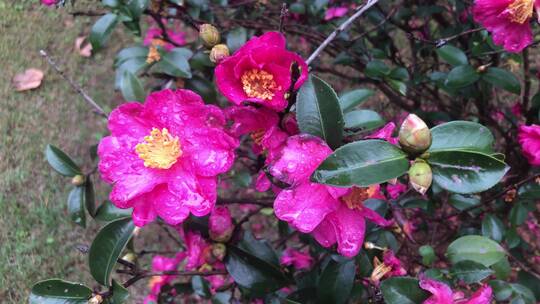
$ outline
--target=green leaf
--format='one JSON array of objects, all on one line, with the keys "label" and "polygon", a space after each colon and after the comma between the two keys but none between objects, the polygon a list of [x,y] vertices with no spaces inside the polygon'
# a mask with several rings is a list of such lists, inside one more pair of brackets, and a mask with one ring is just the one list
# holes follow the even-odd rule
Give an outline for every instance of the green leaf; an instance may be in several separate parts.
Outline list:
[{"label": "green leaf", "polygon": [[456,277],[462,281],[466,284],[470,284],[479,282],[491,275],[494,271],[479,263],[467,260],[464,260],[457,263],[452,267],[451,271],[452,275]]},{"label": "green leaf", "polygon": [[493,153],[494,138],[489,129],[480,124],[468,121],[453,121],[451,122],[439,125],[431,129],[432,139],[432,143],[428,151],[428,152],[432,152],[448,150],[462,150],[482,152],[489,154]]},{"label": "green leaf", "polygon": [[436,51],[438,55],[441,59],[454,66],[467,65],[468,63],[468,59],[465,53],[460,49],[452,45],[447,44],[442,47],[437,49]]},{"label": "green leaf", "polygon": [[446,254],[452,264],[456,264],[461,261],[468,260],[476,262],[488,267],[496,263],[505,257],[504,249],[498,244],[492,240],[483,236],[473,235],[468,235],[459,238],[451,243],[448,248]]},{"label": "green leaf", "polygon": [[464,194],[482,192],[492,187],[500,181],[505,175],[509,168],[505,163],[493,157],[479,152],[457,150],[451,151],[451,150],[446,151],[430,152],[428,162],[431,166],[433,174],[433,180],[441,187],[451,192]]},{"label": "green leaf", "polygon": [[528,288],[523,285],[515,283],[509,285],[512,289],[513,293],[511,304],[517,303],[534,304],[536,303],[536,299],[534,293]]},{"label": "green leaf", "polygon": [[511,249],[516,247],[521,243],[521,239],[515,228],[512,228],[508,229],[505,236],[505,240],[508,248]]},{"label": "green leaf", "polygon": [[49,279],[36,283],[32,288],[29,300],[29,304],[86,304],[92,295],[92,290],[82,284],[70,282],[58,279]]},{"label": "green leaf", "polygon": [[327,142],[330,147],[334,149],[340,146],[343,134],[342,133],[344,123],[339,101],[335,92],[327,83],[314,75],[310,75],[309,79],[303,85],[300,89],[297,95],[297,119],[301,132],[320,137]]},{"label": "green leaf", "polygon": [[407,84],[402,81],[397,80],[393,79],[387,79],[388,84],[396,91],[405,96],[407,92]]},{"label": "green leaf", "polygon": [[108,304],[121,304],[126,302],[129,296],[129,292],[125,287],[115,280],[112,280],[112,288],[111,286],[112,293],[112,297],[108,299]]},{"label": "green leaf", "polygon": [[503,222],[496,216],[492,214],[487,214],[484,218],[482,222],[482,233],[483,235],[492,239],[498,242],[501,242],[504,236],[505,232],[505,228]]},{"label": "green leaf", "polygon": [[521,92],[520,82],[518,78],[512,73],[503,69],[495,67],[489,67],[486,72],[482,74],[482,79],[488,82],[494,86],[505,90],[512,93],[519,95]]},{"label": "green leaf", "polygon": [[459,194],[452,194],[449,199],[449,203],[455,208],[460,211],[476,206],[480,204],[480,200],[478,197],[474,196],[466,196]]},{"label": "green leaf", "polygon": [[480,76],[472,66],[468,65],[462,65],[454,68],[450,71],[447,77],[445,84],[447,86],[455,89],[465,87],[473,84],[479,80]]},{"label": "green leaf", "polygon": [[173,77],[190,78],[192,77],[190,66],[188,60],[193,54],[189,49],[185,48],[175,48],[168,52],[160,50],[161,58],[153,67],[153,71],[157,73],[162,73]]},{"label": "green leaf", "polygon": [[422,262],[423,264],[428,266],[432,265],[435,261],[437,257],[436,258],[435,252],[432,246],[428,245],[424,245],[419,248],[419,253],[422,257]]},{"label": "green leaf", "polygon": [[56,171],[62,175],[72,177],[79,174],[82,174],[81,170],[70,157],[61,150],[54,146],[50,144],[46,146],[45,153],[46,158],[51,167]]},{"label": "green leaf", "polygon": [[535,201],[539,199],[540,199],[540,183],[535,182],[537,181],[534,181],[527,183],[520,187],[518,191],[518,194],[520,201]]},{"label": "green leaf", "polygon": [[348,187],[353,185],[362,186],[367,186],[384,182],[400,176],[407,172],[409,166],[409,162],[405,153],[393,145],[385,141],[379,140],[362,140],[345,145],[339,148],[324,161],[317,169],[312,176],[313,181],[321,183],[338,186]]},{"label": "green leaf", "polygon": [[94,187],[90,174],[86,176],[86,181],[84,185],[84,190],[85,188],[84,194],[85,198],[84,199],[86,209],[93,218],[96,214],[95,196]]},{"label": "green leaf", "polygon": [[108,13],[100,18],[93,26],[90,33],[89,40],[91,44],[94,51],[97,51],[102,48],[112,32],[117,23],[119,19],[117,15],[112,13]]},{"label": "green leaf", "polygon": [[200,296],[205,298],[209,298],[211,295],[209,284],[205,279],[200,276],[193,276],[191,280],[192,288],[195,293]]},{"label": "green leaf", "polygon": [[274,266],[279,267],[279,259],[277,254],[270,244],[265,240],[256,240],[251,233],[248,231],[244,233],[242,241],[238,245],[239,248],[261,259]]},{"label": "green leaf", "polygon": [[507,299],[511,296],[513,291],[509,284],[507,282],[500,280],[490,280],[489,284],[493,291],[494,296],[497,301],[503,301]]},{"label": "green leaf", "polygon": [[138,78],[132,73],[128,70],[124,70],[121,78],[120,87],[123,96],[126,101],[139,101],[141,102],[145,100],[145,92],[142,84]]},{"label": "green leaf", "polygon": [[232,30],[227,34],[226,39],[226,43],[232,55],[232,53],[233,53],[246,43],[247,39],[247,30],[243,27],[237,27]]},{"label": "green leaf", "polygon": [[507,257],[505,257],[498,262],[492,265],[491,267],[494,271],[495,272],[495,276],[497,279],[506,280],[508,279],[512,271],[511,266],[509,262]]},{"label": "green leaf", "polygon": [[68,210],[71,218],[73,222],[83,227],[86,227],[86,223],[85,202],[84,204],[85,198],[85,188],[81,186],[77,186],[70,191],[68,198]]},{"label": "green leaf", "polygon": [[148,55],[149,51],[148,47],[139,46],[135,46],[133,47],[125,48],[120,51],[116,56],[114,61],[114,65],[116,69],[117,68],[125,62],[132,59],[136,58],[145,62]]},{"label": "green leaf", "polygon": [[369,110],[356,110],[348,112],[344,115],[345,129],[352,129],[366,131],[372,130],[377,128],[383,126],[385,122],[381,116],[377,112]]},{"label": "green leaf", "polygon": [[132,208],[125,209],[121,209],[115,206],[109,201],[106,201],[98,207],[95,218],[96,220],[108,222],[122,218],[130,217],[132,213]]},{"label": "green leaf", "polygon": [[215,89],[215,85],[211,82],[204,78],[194,75],[192,78],[185,81],[185,88],[193,91],[200,95],[206,103],[216,103],[217,97],[217,93]]},{"label": "green leaf", "polygon": [[375,79],[380,79],[385,77],[386,76],[390,75],[391,71],[390,67],[389,67],[382,61],[378,60],[374,60],[369,62],[368,63],[364,70],[365,75],[368,77]]},{"label": "green leaf", "polygon": [[540,279],[539,279],[530,273],[523,270],[522,270],[518,272],[518,274],[517,283],[521,284],[526,287],[530,289],[533,293],[535,297],[535,298],[540,299]]},{"label": "green leaf", "polygon": [[520,203],[516,203],[512,208],[509,215],[509,220],[511,224],[515,227],[519,226],[524,223],[527,218],[528,214],[528,212],[527,208],[523,206],[524,205]]},{"label": "green leaf", "polygon": [[218,292],[212,296],[212,304],[229,304],[232,297],[232,294],[229,292]]},{"label": "green leaf", "polygon": [[343,112],[347,112],[353,109],[357,106],[364,102],[365,100],[374,95],[374,91],[370,89],[355,89],[357,90],[350,91],[343,94],[339,97],[339,101],[341,108]]},{"label": "green leaf", "polygon": [[354,281],[356,269],[355,261],[342,259],[338,261],[331,259],[330,260],[322,272],[319,280],[319,284],[317,290],[317,298],[319,303],[345,303],[351,293]]},{"label": "green leaf", "polygon": [[416,304],[421,303],[427,299],[429,295],[426,291],[422,290],[419,286],[419,282],[417,279],[409,277],[394,277],[384,280],[381,284],[381,290],[386,304]]},{"label": "green leaf", "polygon": [[93,241],[89,251],[89,264],[90,272],[96,281],[101,284],[109,287],[111,283],[110,277],[113,269],[121,253],[131,238],[135,227],[131,219],[132,218],[124,218],[109,223],[101,229]]}]

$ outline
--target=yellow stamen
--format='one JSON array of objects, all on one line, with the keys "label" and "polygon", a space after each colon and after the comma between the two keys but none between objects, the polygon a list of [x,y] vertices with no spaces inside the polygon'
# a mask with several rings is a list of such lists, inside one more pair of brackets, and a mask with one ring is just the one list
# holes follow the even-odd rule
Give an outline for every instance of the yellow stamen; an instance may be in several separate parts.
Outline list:
[{"label": "yellow stamen", "polygon": [[274,76],[264,70],[252,69],[244,73],[241,78],[242,83],[244,91],[248,97],[253,98],[259,98],[265,100],[272,100],[275,94],[275,91],[281,90],[281,86],[278,86],[274,80]]},{"label": "yellow stamen", "polygon": [[259,130],[252,132],[250,136],[257,145],[261,145],[262,142],[264,138],[265,132],[265,131],[266,130],[262,129],[260,130]]},{"label": "yellow stamen", "polygon": [[182,151],[180,145],[178,137],[173,137],[165,127],[160,131],[158,128],[153,128],[149,136],[144,137],[145,142],[138,144],[135,149],[138,155],[144,162],[145,167],[160,169],[169,169],[172,165],[176,163],[178,158],[182,155]]},{"label": "yellow stamen", "polygon": [[163,277],[161,276],[152,276],[148,282],[148,285],[151,290],[156,284],[158,284],[162,283],[163,279]]},{"label": "yellow stamen", "polygon": [[373,261],[374,269],[371,274],[370,279],[372,282],[379,282],[386,274],[392,270],[392,267],[387,265],[382,262],[376,257],[375,256]]},{"label": "yellow stamen", "polygon": [[510,21],[521,24],[523,24],[529,20],[533,16],[534,4],[534,0],[516,0],[508,6],[507,10],[509,13],[509,17]]},{"label": "yellow stamen", "polygon": [[342,197],[341,200],[346,204],[349,209],[354,210],[354,209],[361,210],[363,207],[363,202],[373,196],[377,190],[377,186],[374,185],[369,187],[364,188],[358,187],[353,187],[351,191],[348,195]]}]

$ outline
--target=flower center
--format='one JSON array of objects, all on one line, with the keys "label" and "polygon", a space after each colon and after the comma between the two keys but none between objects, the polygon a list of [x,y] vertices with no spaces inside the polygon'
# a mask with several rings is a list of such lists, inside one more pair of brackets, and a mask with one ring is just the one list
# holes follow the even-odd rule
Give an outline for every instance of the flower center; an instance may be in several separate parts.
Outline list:
[{"label": "flower center", "polygon": [[374,269],[370,277],[371,281],[374,282],[378,282],[388,273],[393,269],[390,265],[387,265],[379,260],[376,256],[373,261]]},{"label": "flower center", "polygon": [[526,22],[531,18],[533,14],[534,4],[534,0],[516,0],[511,4],[509,5],[507,9],[509,16],[509,20],[516,23],[522,24]]},{"label": "flower center", "polygon": [[357,187],[353,187],[350,193],[340,198],[346,204],[349,209],[354,210],[354,209],[361,210],[363,207],[363,202],[373,196],[377,190],[377,186],[371,186],[369,187],[363,187],[365,188]]},{"label": "flower center", "polygon": [[145,167],[160,169],[169,169],[172,165],[176,163],[178,158],[182,155],[182,151],[180,145],[178,137],[173,137],[166,128],[161,129],[153,128],[149,136],[144,137],[145,142],[137,144],[135,149],[138,155],[144,162]]},{"label": "flower center", "polygon": [[241,78],[243,89],[247,96],[251,98],[257,98],[265,100],[272,100],[275,94],[274,92],[277,90],[281,90],[281,86],[278,86],[274,80],[274,76],[264,70],[252,69],[244,73]]},{"label": "flower center", "polygon": [[265,132],[264,128],[259,130],[255,131],[250,134],[252,135],[250,135],[253,140],[257,145],[261,145],[262,142],[264,138]]}]

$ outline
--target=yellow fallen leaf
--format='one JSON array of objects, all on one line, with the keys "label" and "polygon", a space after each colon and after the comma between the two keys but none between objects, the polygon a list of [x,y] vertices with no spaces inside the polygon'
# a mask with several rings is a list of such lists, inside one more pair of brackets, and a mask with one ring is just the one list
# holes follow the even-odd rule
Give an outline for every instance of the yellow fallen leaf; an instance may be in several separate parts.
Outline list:
[{"label": "yellow fallen leaf", "polygon": [[16,91],[24,91],[33,89],[38,88],[41,84],[44,75],[43,71],[34,68],[30,68],[21,73],[15,75],[12,81],[14,87]]}]

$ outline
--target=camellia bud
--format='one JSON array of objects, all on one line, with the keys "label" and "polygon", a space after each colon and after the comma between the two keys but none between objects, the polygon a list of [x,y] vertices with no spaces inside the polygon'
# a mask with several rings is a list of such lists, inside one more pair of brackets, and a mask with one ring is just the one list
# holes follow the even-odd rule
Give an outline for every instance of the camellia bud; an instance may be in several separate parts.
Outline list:
[{"label": "camellia bud", "polygon": [[219,44],[214,46],[211,50],[210,55],[209,57],[212,62],[217,63],[218,63],[230,55],[227,45],[223,44]]},{"label": "camellia bud", "polygon": [[85,182],[85,176],[83,175],[76,175],[72,178],[71,183],[75,186],[82,186]]},{"label": "camellia bud", "polygon": [[220,243],[214,243],[212,246],[212,254],[217,260],[222,261],[224,260],[226,253],[226,247],[224,244]]},{"label": "camellia bud", "polygon": [[410,168],[408,173],[411,186],[418,192],[423,195],[427,192],[432,183],[432,171],[430,166],[424,161],[420,159],[417,159]]},{"label": "camellia bud", "polygon": [[133,252],[127,252],[122,258],[122,259],[131,263],[135,263],[137,259],[137,255]]},{"label": "camellia bud", "polygon": [[103,302],[103,298],[100,294],[94,296],[90,299],[89,299],[88,303],[91,304],[99,304]]},{"label": "camellia bud", "polygon": [[204,24],[200,26],[199,32],[199,36],[202,41],[204,45],[210,48],[216,45],[220,42],[221,37],[219,32],[217,28],[210,24]]},{"label": "camellia bud", "polygon": [[224,206],[220,206],[215,208],[210,215],[209,220],[209,233],[211,239],[217,242],[227,242],[231,238],[234,227],[229,209]]},{"label": "camellia bud", "polygon": [[399,133],[399,142],[401,146],[406,152],[418,154],[424,152],[430,147],[432,140],[431,136],[431,132],[428,127],[423,120],[414,114],[409,114],[406,118],[401,126]]}]

